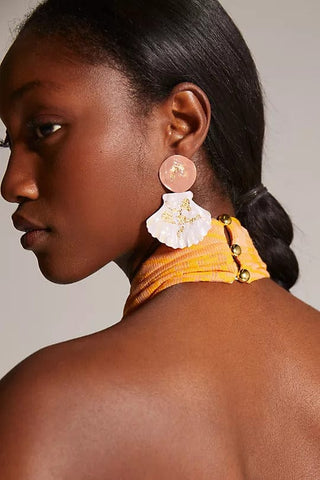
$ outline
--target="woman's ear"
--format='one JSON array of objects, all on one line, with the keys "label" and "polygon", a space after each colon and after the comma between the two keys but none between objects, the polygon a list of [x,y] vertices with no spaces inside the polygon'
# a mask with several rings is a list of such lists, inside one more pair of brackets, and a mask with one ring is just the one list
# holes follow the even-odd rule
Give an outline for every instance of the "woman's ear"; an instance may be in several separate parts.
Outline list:
[{"label": "woman's ear", "polygon": [[189,82],[184,82],[175,86],[166,102],[166,106],[169,124],[167,126],[167,145],[171,148],[173,152],[191,158],[194,154],[202,145],[207,135],[211,119],[211,107],[207,96],[201,88],[194,84]]}]

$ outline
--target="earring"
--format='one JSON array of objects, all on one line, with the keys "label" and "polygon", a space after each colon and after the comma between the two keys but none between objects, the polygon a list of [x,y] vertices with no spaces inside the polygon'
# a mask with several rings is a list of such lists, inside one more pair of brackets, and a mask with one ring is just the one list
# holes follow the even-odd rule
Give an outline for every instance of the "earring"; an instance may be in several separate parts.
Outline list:
[{"label": "earring", "polygon": [[166,188],[175,193],[166,193],[162,195],[163,205],[152,215],[146,220],[146,224],[148,232],[162,243],[173,248],[184,248],[200,242],[208,232],[211,227],[211,214],[193,201],[193,193],[188,189],[194,184],[196,177],[196,166],[190,159],[181,155],[172,155],[165,160],[161,165],[159,171],[159,177],[161,182]]}]

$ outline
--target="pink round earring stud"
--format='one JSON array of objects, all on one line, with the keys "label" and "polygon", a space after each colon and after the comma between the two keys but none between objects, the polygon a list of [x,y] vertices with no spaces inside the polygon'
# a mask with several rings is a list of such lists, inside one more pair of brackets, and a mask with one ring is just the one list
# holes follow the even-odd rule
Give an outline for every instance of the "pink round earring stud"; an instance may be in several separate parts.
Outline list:
[{"label": "pink round earring stud", "polygon": [[159,176],[162,183],[167,189],[173,192],[184,192],[188,190],[194,183],[196,179],[196,167],[194,163],[189,159],[181,155],[172,155],[165,160],[161,165],[159,171]]},{"label": "pink round earring stud", "polygon": [[163,205],[152,215],[146,221],[147,229],[151,235],[172,248],[184,248],[199,243],[208,232],[211,227],[211,214],[193,201],[193,194],[189,189],[194,183],[196,179],[196,166],[190,159],[181,155],[172,155],[165,160],[161,165],[159,171],[159,178],[163,185],[174,193],[166,193],[162,195]]}]

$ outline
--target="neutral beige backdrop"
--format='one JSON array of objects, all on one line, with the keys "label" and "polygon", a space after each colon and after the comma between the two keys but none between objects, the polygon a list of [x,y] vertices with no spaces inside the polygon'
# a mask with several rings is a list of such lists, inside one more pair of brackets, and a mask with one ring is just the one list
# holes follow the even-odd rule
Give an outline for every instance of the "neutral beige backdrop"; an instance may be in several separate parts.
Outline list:
[{"label": "neutral beige backdrop", "polygon": [[[291,292],[313,306],[320,309],[319,280],[320,254],[319,241],[320,233],[318,212],[319,194],[319,164],[320,58],[319,54],[320,40],[320,0],[267,0],[221,0],[223,5],[239,26],[251,49],[261,76],[266,96],[267,124],[263,181],[288,211],[295,226],[295,240],[293,245],[301,265],[301,278]],[[8,204],[0,198],[0,230],[1,234],[0,265],[0,328],[0,377],[22,359],[43,346],[96,331],[118,322],[121,318],[123,305],[129,292],[129,283],[125,276],[113,262],[83,281],[70,285],[56,285],[43,278],[38,268],[35,255],[30,251],[24,251],[19,242],[21,234],[14,229],[10,218],[16,206]],[[11,31],[28,9],[39,3],[34,0],[0,0],[0,55],[2,59],[11,42]],[[0,151],[0,177],[2,178],[9,154],[8,150]],[[0,137],[4,135],[4,125],[0,121]]]}]

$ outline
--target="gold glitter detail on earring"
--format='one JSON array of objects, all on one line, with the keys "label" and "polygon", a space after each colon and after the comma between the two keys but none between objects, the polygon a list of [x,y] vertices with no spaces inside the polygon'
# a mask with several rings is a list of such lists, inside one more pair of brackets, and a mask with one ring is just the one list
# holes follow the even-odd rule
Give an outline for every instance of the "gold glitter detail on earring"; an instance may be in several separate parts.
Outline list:
[{"label": "gold glitter detail on earring", "polygon": [[185,169],[183,165],[175,160],[172,166],[169,171],[170,173],[170,178],[172,182],[178,172],[181,176],[184,174]]},{"label": "gold glitter detail on earring", "polygon": [[165,222],[172,224],[180,226],[177,232],[177,237],[181,238],[181,236],[184,231],[185,225],[189,223],[193,224],[197,220],[201,219],[201,215],[198,214],[190,218],[183,214],[183,210],[191,211],[191,206],[189,198],[184,198],[180,203],[178,208],[170,207],[172,206],[167,205],[167,209],[161,214],[161,219]]},{"label": "gold glitter detail on earring", "polygon": [[181,208],[176,216],[177,220],[179,225],[184,225],[187,221],[188,220],[186,216],[182,214],[182,210]]},{"label": "gold glitter detail on earring", "polygon": [[161,219],[166,222],[169,223],[174,224],[176,223],[174,219],[173,213],[171,210],[171,212],[167,210],[161,214]]},{"label": "gold glitter detail on earring", "polygon": [[201,215],[199,214],[196,215],[196,216],[189,219],[188,218],[188,223],[193,223],[198,220],[201,219]]},{"label": "gold glitter detail on earring", "polygon": [[191,210],[190,200],[187,198],[183,199],[180,205],[180,208],[185,209],[188,211],[192,211]]}]

